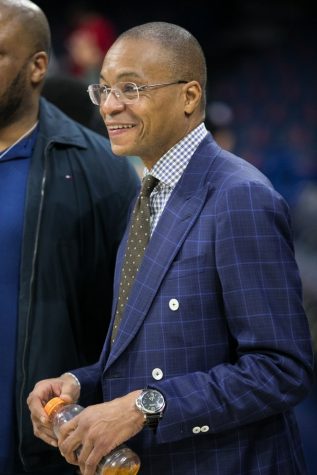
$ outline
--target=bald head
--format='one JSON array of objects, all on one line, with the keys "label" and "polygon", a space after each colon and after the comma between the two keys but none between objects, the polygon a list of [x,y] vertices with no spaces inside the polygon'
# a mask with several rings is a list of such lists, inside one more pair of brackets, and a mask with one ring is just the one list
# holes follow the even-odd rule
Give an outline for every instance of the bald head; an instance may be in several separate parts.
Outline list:
[{"label": "bald head", "polygon": [[177,25],[164,22],[150,22],[131,28],[120,35],[116,42],[122,39],[137,39],[155,42],[166,51],[164,64],[171,79],[176,78],[181,78],[189,82],[195,80],[199,82],[203,91],[205,91],[207,78],[207,72],[205,56],[199,43],[195,37],[187,30]]},{"label": "bald head", "polygon": [[0,21],[8,21],[18,26],[18,30],[22,36],[17,40],[27,44],[30,49],[30,53],[34,53],[40,51],[45,51],[49,56],[51,45],[51,38],[49,25],[46,17],[41,9],[34,3],[28,0],[0,0]]}]

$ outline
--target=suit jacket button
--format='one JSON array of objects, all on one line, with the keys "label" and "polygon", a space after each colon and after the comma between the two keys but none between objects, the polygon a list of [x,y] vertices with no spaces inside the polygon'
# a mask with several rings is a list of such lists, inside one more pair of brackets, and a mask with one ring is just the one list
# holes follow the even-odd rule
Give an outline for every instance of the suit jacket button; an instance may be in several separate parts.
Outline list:
[{"label": "suit jacket button", "polygon": [[207,425],[205,425],[201,427],[201,432],[208,432],[209,430],[209,426]]},{"label": "suit jacket button", "polygon": [[193,426],[192,432],[195,434],[197,434],[201,432],[201,428],[198,426],[194,427]]},{"label": "suit jacket button", "polygon": [[173,298],[174,299],[170,299],[169,304],[169,306],[170,310],[174,311],[178,310],[179,306],[179,302],[178,300]]},{"label": "suit jacket button", "polygon": [[163,371],[159,368],[155,368],[154,370],[153,368],[152,375],[155,380],[161,380],[163,377]]}]

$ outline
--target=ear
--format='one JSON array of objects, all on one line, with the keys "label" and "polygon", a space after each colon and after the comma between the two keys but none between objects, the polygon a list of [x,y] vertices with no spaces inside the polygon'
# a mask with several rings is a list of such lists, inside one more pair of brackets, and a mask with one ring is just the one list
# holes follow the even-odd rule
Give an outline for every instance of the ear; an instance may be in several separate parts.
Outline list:
[{"label": "ear", "polygon": [[189,115],[193,113],[195,110],[201,106],[202,94],[202,90],[200,84],[196,81],[190,81],[190,82],[184,85],[185,99],[184,112]]},{"label": "ear", "polygon": [[48,56],[46,52],[42,51],[41,51],[34,54],[31,60],[31,81],[33,85],[37,85],[41,83],[43,80],[46,74],[48,66]]}]

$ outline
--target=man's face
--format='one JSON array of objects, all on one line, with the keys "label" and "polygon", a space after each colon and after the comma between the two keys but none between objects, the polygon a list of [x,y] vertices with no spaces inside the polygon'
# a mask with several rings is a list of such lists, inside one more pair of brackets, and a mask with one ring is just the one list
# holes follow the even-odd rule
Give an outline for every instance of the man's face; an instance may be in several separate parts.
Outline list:
[{"label": "man's face", "polygon": [[[113,151],[116,155],[130,155],[139,156],[147,166],[153,166],[159,158],[186,134],[186,123],[184,111],[184,104],[186,97],[184,90],[184,84],[176,84],[170,86],[156,89],[140,91],[138,102],[131,104],[125,104],[111,94],[105,102],[100,107],[101,114],[106,124]],[[103,64],[100,83],[109,87],[115,86],[118,82],[127,81],[135,83],[137,86],[171,82],[184,79],[172,77],[167,67],[168,61],[168,52],[162,48],[156,43],[143,40],[122,39],[118,42],[108,51]]]},{"label": "man's face", "polygon": [[5,16],[0,14],[0,109],[0,127],[4,127],[14,121],[19,111],[23,109],[23,105],[30,94],[29,67],[30,53],[19,33],[16,22],[8,20]]}]

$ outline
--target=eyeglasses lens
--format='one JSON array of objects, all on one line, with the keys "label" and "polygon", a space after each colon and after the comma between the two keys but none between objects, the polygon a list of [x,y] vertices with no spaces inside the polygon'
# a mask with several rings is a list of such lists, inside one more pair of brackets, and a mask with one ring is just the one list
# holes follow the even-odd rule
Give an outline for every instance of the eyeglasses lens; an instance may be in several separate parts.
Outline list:
[{"label": "eyeglasses lens", "polygon": [[127,82],[119,82],[111,88],[96,84],[90,85],[88,88],[89,95],[91,100],[95,105],[99,105],[107,100],[112,91],[116,99],[124,103],[131,103],[136,102],[139,98],[139,94],[138,89],[135,83]]}]

